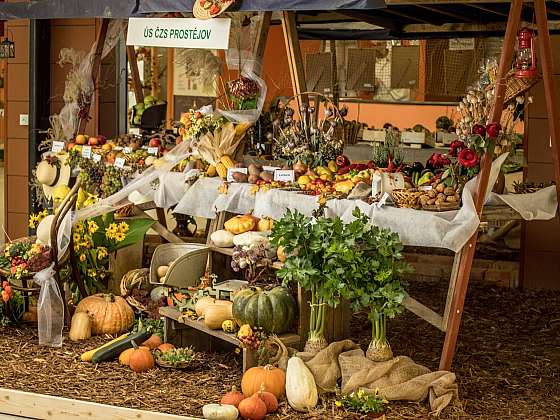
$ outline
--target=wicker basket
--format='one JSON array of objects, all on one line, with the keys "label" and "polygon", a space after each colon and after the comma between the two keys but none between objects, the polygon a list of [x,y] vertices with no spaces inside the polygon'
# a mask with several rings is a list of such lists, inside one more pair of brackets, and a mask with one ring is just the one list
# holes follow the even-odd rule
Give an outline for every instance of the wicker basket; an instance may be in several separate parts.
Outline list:
[{"label": "wicker basket", "polygon": [[533,86],[541,80],[540,74],[530,79],[524,78],[520,79],[515,77],[515,71],[511,70],[507,75],[506,84],[506,89],[504,102],[504,106],[508,106],[506,105],[513,100],[518,96],[523,94],[527,91]]},{"label": "wicker basket", "polygon": [[119,218],[121,218],[130,217],[134,215],[134,204],[130,204],[123,207],[122,207],[115,211],[115,216]]},{"label": "wicker basket", "polygon": [[[164,285],[177,288],[186,289],[190,287],[195,287],[200,283],[200,279],[204,274],[207,264],[209,249],[206,245],[194,243],[169,243],[160,245],[155,249],[150,266],[150,284]],[[160,280],[157,275],[157,268],[163,265],[169,266],[166,275]]]},{"label": "wicker basket", "polygon": [[149,281],[149,269],[145,268],[135,269],[130,271],[122,277],[120,285],[121,296],[125,298],[128,303],[135,308],[141,311],[146,311],[147,307],[132,296],[131,293],[134,289],[146,290],[148,293],[153,287]]},{"label": "wicker basket", "polygon": [[419,198],[422,194],[422,192],[411,190],[400,189],[396,189],[391,192],[391,196],[394,203],[396,207],[403,208],[411,208],[415,209],[419,208]]}]

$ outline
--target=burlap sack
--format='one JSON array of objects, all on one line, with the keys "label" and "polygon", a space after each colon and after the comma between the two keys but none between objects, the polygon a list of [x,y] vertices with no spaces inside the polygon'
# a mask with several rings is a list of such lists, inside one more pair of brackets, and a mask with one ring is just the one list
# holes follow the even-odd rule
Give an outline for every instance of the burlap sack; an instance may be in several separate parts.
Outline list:
[{"label": "burlap sack", "polygon": [[319,390],[323,392],[334,392],[337,384],[338,379],[342,377],[342,393],[347,394],[360,389],[373,392],[378,388],[381,395],[388,400],[402,400],[419,402],[428,397],[432,413],[437,416],[453,399],[458,397],[458,389],[455,374],[445,371],[431,372],[425,367],[417,364],[410,358],[403,356],[396,357],[386,362],[374,362],[366,358],[364,353],[359,346],[350,340],[345,340],[336,343],[332,343],[325,349],[313,356],[302,353],[298,354],[306,363],[313,374]]}]

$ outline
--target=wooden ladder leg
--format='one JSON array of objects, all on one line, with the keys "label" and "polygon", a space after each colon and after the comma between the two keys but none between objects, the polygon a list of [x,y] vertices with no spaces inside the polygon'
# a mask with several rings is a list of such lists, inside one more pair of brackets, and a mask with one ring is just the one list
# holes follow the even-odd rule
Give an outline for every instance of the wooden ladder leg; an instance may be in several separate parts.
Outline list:
[{"label": "wooden ladder leg", "polygon": [[[471,237],[461,251],[460,262],[457,275],[457,281],[451,302],[445,338],[439,366],[439,370],[450,370],[452,364],[466,296],[478,235],[478,230]],[[512,0],[497,77],[494,102],[488,122],[500,122],[503,109],[506,84],[506,76],[511,66],[518,27],[520,22],[523,0]],[[480,217],[485,202],[493,156],[493,150],[487,150],[482,159],[477,181],[474,199],[477,212]]]},{"label": "wooden ladder leg", "polygon": [[544,91],[546,102],[551,145],[552,149],[558,202],[560,205],[560,113],[556,96],[557,92],[556,85],[553,75],[553,62],[550,41],[550,36],[548,28],[547,11],[545,0],[534,0],[534,6],[538,30],[538,41],[540,49],[540,55],[544,86]]},{"label": "wooden ladder leg", "polygon": [[[309,102],[307,94],[302,94],[306,90],[305,74],[296,23],[296,17],[295,12],[284,11],[281,18],[290,72],[294,95],[298,95],[302,93],[301,99],[304,104]],[[298,106],[300,101],[298,96]]]}]

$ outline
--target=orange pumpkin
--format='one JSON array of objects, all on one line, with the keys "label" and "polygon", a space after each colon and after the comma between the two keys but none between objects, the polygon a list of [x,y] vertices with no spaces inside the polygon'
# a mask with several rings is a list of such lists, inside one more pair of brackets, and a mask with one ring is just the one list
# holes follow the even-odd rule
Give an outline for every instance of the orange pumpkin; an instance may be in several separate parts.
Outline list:
[{"label": "orange pumpkin", "polygon": [[252,395],[259,392],[261,389],[261,385],[264,385],[264,390],[274,394],[277,399],[281,399],[285,394],[285,390],[286,376],[284,371],[271,365],[267,365],[263,367],[253,367],[246,371],[242,378],[241,387],[244,395]]},{"label": "orange pumpkin", "polygon": [[132,309],[124,298],[110,294],[97,294],[82,299],[76,308],[76,312],[83,312],[88,313],[91,319],[91,329],[93,335],[112,334],[120,334],[130,329],[134,321],[134,314]]},{"label": "orange pumpkin", "polygon": [[142,343],[142,346],[148,347],[150,349],[155,349],[162,345],[162,339],[157,335],[153,334],[150,338]]},{"label": "orange pumpkin", "polygon": [[[130,357],[132,353],[135,349],[134,348],[130,348],[125,350],[119,355],[119,362],[121,365],[128,366],[130,362]],[[138,348],[149,352],[151,350],[147,347],[142,346]]]},{"label": "orange pumpkin", "polygon": [[220,404],[225,405],[232,405],[236,407],[238,407],[240,403],[240,402],[244,400],[244,394],[238,391],[237,390],[235,386],[233,386],[231,391],[225,394],[222,398],[220,402]]},{"label": "orange pumpkin", "polygon": [[175,346],[169,343],[163,343],[156,348],[163,353],[167,352],[171,350],[175,349]]},{"label": "orange pumpkin", "polygon": [[133,342],[134,348],[130,355],[129,362],[129,367],[135,372],[139,373],[147,371],[154,368],[155,362],[153,357],[150,351],[143,349],[139,347]]},{"label": "orange pumpkin", "polygon": [[239,412],[242,417],[246,419],[255,420],[262,420],[266,417],[267,413],[267,408],[265,402],[261,400],[257,393],[252,396],[241,401],[238,407]]}]

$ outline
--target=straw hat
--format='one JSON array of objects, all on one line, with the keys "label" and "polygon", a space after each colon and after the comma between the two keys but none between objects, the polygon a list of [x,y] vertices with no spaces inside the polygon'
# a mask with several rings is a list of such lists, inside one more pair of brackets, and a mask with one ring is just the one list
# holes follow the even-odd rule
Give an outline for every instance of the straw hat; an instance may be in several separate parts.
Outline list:
[{"label": "straw hat", "polygon": [[37,181],[42,185],[45,197],[49,199],[51,198],[55,189],[60,185],[68,185],[71,174],[71,168],[67,162],[68,154],[61,154],[57,155],[48,155],[37,165],[36,174]]},{"label": "straw hat", "polygon": [[[230,6],[236,2],[236,0],[195,0],[193,7],[193,14],[196,18],[201,19],[207,19],[216,17],[225,12]],[[220,11],[214,12],[215,8],[214,6],[218,7]]]}]

